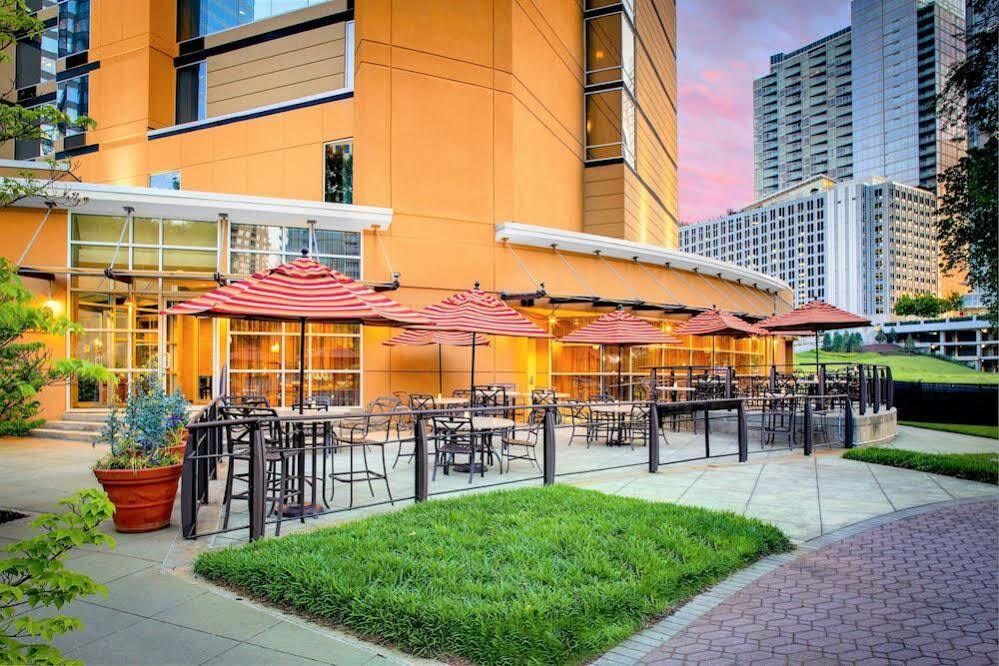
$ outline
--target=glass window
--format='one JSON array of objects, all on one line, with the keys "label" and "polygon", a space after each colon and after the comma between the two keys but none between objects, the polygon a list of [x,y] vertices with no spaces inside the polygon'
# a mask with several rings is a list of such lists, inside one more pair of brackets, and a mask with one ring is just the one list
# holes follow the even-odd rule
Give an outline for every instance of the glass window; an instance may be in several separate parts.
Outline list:
[{"label": "glass window", "polygon": [[177,68],[176,95],[176,123],[180,124],[201,120],[207,117],[207,70],[205,61]]},{"label": "glass window", "polygon": [[633,166],[635,161],[635,105],[631,97],[621,89],[586,94],[586,130],[587,148],[586,157],[587,161],[621,158]]},{"label": "glass window", "polygon": [[623,13],[614,13],[586,20],[586,67],[587,71],[586,84],[591,85],[618,81],[622,81],[630,90],[634,91],[635,64],[634,33],[628,20]]},{"label": "glass window", "polygon": [[217,228],[216,222],[176,220],[163,220],[163,245],[216,248],[217,240]]},{"label": "glass window", "polygon": [[171,171],[162,173],[149,175],[149,187],[158,189],[181,190],[181,178],[180,171]]},{"label": "glass window", "polygon": [[90,0],[61,0],[59,7],[58,34],[58,57],[63,58],[89,49],[90,35]]},{"label": "glass window", "polygon": [[[57,135],[55,128],[47,124],[40,124],[38,135],[34,137],[28,137],[15,139],[14,146],[14,158],[20,160],[26,160],[35,158],[46,155],[51,155],[54,151],[55,139]],[[26,107],[29,108],[39,108],[37,107]]]},{"label": "glass window", "polygon": [[54,81],[56,77],[56,60],[58,56],[58,30],[57,26],[52,26],[33,38],[19,40],[16,45],[15,70],[15,86],[19,89]]},{"label": "glass window", "polygon": [[343,141],[326,144],[325,149],[325,202],[352,204],[353,183],[353,154],[351,141]]},{"label": "glass window", "polygon": [[330,0],[178,0],[178,40],[184,40],[217,32],[277,15],[320,4]]},{"label": "glass window", "polygon": [[[57,92],[57,108],[68,116],[70,120],[76,120],[88,114],[89,100],[89,76],[84,75],[73,79],[59,82]],[[69,125],[62,129],[66,135],[73,135],[81,133],[83,129]]]},{"label": "glass window", "polygon": [[274,267],[300,257],[302,249],[307,249],[316,260],[353,278],[360,278],[360,233],[317,229],[310,243],[308,228],[234,224],[231,226],[230,247],[230,271],[236,274],[249,274]]}]

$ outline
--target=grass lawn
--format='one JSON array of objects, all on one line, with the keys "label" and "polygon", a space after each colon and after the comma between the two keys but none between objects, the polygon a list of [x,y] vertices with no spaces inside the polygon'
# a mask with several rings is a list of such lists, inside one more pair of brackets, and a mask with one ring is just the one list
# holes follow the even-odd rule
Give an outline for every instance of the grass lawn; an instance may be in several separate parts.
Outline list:
[{"label": "grass lawn", "polygon": [[999,426],[993,425],[975,425],[961,424],[920,422],[913,421],[899,421],[899,425],[903,425],[927,429],[965,434],[970,435],[994,439],[999,439]]},{"label": "grass lawn", "polygon": [[925,453],[899,449],[872,447],[847,450],[843,455],[843,458],[927,472],[999,485],[999,453],[945,454]]},{"label": "grass lawn", "polygon": [[718,580],[768,554],[790,549],[789,540],[774,526],[733,514],[614,496],[567,486],[489,492],[418,504],[401,511],[367,518],[344,525],[203,554],[195,561],[194,572],[253,596],[420,656],[466,660],[480,664],[577,663],[605,651],[675,605]]},{"label": "grass lawn", "polygon": [[[901,353],[882,354],[874,352],[848,353],[820,352],[818,361],[829,363],[842,362],[880,364],[890,366],[894,380],[951,383],[962,383],[999,384],[999,373],[980,372],[955,363],[933,357]],[[795,363],[815,363],[814,351],[795,353]]]}]

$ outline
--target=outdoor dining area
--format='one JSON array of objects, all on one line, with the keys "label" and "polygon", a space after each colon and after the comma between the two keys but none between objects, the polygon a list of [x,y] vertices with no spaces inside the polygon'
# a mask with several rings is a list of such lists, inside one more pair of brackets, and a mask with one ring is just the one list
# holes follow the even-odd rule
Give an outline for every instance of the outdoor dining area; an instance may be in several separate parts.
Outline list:
[{"label": "outdoor dining area", "polygon": [[[395,391],[371,398],[363,407],[341,408],[324,395],[300,391],[293,413],[275,407],[264,395],[220,395],[190,423],[183,481],[183,533],[189,537],[246,529],[260,536],[270,524],[278,535],[288,520],[303,524],[309,517],[500,484],[543,480],[547,483],[556,474],[576,474],[646,464],[650,467],[693,459],[747,455],[752,430],[756,450],[786,450],[814,444],[817,433],[831,444],[830,430],[846,431],[850,400],[867,380],[846,368],[788,368],[771,363],[755,368],[724,366],[649,366],[625,378],[619,362],[616,377],[601,377],[599,391],[580,396],[554,387],[519,387],[513,382],[478,381],[475,356],[499,337],[549,339],[552,334],[495,296],[475,287],[418,310],[393,301],[388,296],[306,257],[301,258],[174,306],[166,314],[298,323],[300,334],[299,386],[303,386],[306,325],[315,322],[351,323],[400,329],[382,344],[389,348],[437,347],[437,382],[420,392]],[[616,348],[676,345],[684,335],[737,337],[812,333],[829,328],[859,326],[865,320],[816,302],[784,315],[754,324],[711,307],[669,333],[619,306],[559,339],[560,343]],[[466,348],[471,361],[467,385],[444,394],[443,347]],[[210,504],[218,510],[206,518],[198,512]]]}]

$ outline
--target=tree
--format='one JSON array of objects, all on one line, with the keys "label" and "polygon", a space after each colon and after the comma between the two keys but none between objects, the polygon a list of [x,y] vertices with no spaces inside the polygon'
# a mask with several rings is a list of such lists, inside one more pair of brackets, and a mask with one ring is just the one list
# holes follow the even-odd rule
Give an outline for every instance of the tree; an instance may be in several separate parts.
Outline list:
[{"label": "tree", "polygon": [[66,570],[61,559],[73,548],[84,545],[113,546],[114,540],[96,528],[113,515],[114,508],[104,491],[86,488],[58,503],[67,510],[57,514],[42,514],[30,524],[42,531],[37,536],[5,546],[8,558],[0,560],[0,664],[45,664],[82,663],[65,659],[58,649],[47,644],[53,637],[83,627],[78,619],[57,614],[47,617],[32,617],[30,611],[42,607],[53,607],[57,610],[78,598],[98,593],[106,593],[106,589],[85,575]]},{"label": "tree", "polygon": [[941,312],[957,312],[963,310],[963,297],[958,292],[953,291],[942,300],[942,308]]},{"label": "tree", "polygon": [[983,302],[994,325],[999,324],[999,236],[996,220],[999,215],[999,139],[996,134],[999,129],[999,95],[995,94],[999,86],[999,0],[970,0],[974,15],[981,18],[966,35],[967,57],[949,72],[946,83],[937,100],[938,117],[944,127],[954,132],[963,132],[965,127],[973,127],[984,140],[978,145],[970,146],[965,156],[938,176],[938,185],[941,192],[936,231],[944,271],[966,271],[968,285],[981,291]]},{"label": "tree", "polygon": [[886,341],[886,335],[883,329],[878,328],[875,337],[875,341],[879,344],[884,344]]},{"label": "tree", "polygon": [[830,333],[826,332],[822,339],[821,350],[827,352],[833,351],[832,337]]},{"label": "tree", "polygon": [[836,352],[840,352],[844,351],[843,346],[843,335],[838,331],[833,335],[832,346],[832,351]]},{"label": "tree", "polygon": [[4,368],[0,375],[0,435],[22,435],[42,424],[43,420],[36,418],[39,410],[38,392],[45,386],[75,378],[114,382],[114,375],[101,366],[77,359],[62,359],[50,363],[50,353],[43,341],[25,341],[23,335],[31,333],[62,335],[79,331],[80,327],[61,317],[56,317],[49,308],[32,302],[32,294],[24,286],[10,262],[0,258],[0,368]]},{"label": "tree", "polygon": [[[12,80],[5,90],[0,89],[5,101],[0,107],[0,145],[10,145],[19,140],[40,140],[52,138],[56,131],[64,131],[70,127],[84,131],[95,126],[94,121],[85,116],[73,118],[56,106],[48,104],[27,108],[9,100],[16,100],[15,85]],[[65,205],[74,205],[79,197],[70,191],[53,192],[52,185],[59,180],[73,180],[72,165],[67,162],[60,163],[51,157],[47,161],[51,175],[47,178],[37,178],[37,172],[21,171],[18,178],[0,177],[0,209],[22,199],[35,196],[64,200]],[[8,62],[17,40],[38,39],[45,24],[29,11],[23,0],[1,0],[0,5],[0,65]],[[67,169],[54,170],[60,164]]]},{"label": "tree", "polygon": [[903,348],[908,353],[915,353],[915,343],[914,339],[911,335],[907,335],[904,341]]}]

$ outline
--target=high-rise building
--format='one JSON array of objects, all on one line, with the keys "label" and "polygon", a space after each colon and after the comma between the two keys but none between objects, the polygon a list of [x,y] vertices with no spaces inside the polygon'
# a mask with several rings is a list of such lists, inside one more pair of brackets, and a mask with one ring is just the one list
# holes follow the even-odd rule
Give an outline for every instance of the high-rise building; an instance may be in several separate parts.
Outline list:
[{"label": "high-rise building", "polygon": [[[305,352],[307,386],[297,386],[298,329],[274,322],[204,321],[160,314],[170,304],[291,258],[305,247],[320,261],[384,289],[401,302],[420,307],[479,283],[558,335],[614,306],[632,307],[666,327],[727,295],[724,308],[759,317],[790,307],[787,285],[767,275],[677,252],[675,7],[673,0],[591,0],[550,5],[509,0],[446,2],[319,0],[130,0],[126,1],[36,0],[30,4],[47,28],[37,42],[18,46],[11,63],[0,63],[0,78],[17,78],[15,94],[24,105],[58,104],[70,114],[87,114],[97,125],[82,132],[52,127],[45,140],[0,146],[0,176],[51,175],[42,155],[73,159],[76,182],[57,169],[50,196],[27,198],[0,213],[5,239],[0,255],[17,262],[31,289],[79,323],[81,330],[51,344],[51,354],[100,361],[121,377],[117,387],[87,383],[46,390],[42,398],[48,416],[70,409],[101,407],[139,378],[156,370],[194,402],[205,402],[220,390],[267,395],[275,405],[291,405],[300,390],[352,405],[395,391],[437,391],[437,356],[383,347],[388,331],[371,327],[321,325],[311,326]],[[616,354],[549,342],[499,340],[479,354],[479,380],[513,382],[522,389],[555,385],[583,397],[621,362]],[[707,341],[691,339],[674,349],[625,352],[625,372],[643,373],[644,353],[666,362],[708,362]],[[467,386],[467,353],[445,351],[444,390]],[[763,343],[741,340],[731,345],[732,362],[763,362]]]},{"label": "high-rise building", "polygon": [[823,176],[815,176],[788,189],[756,201],[741,210],[719,218],[681,227],[680,233],[682,250],[747,267],[779,278],[791,285],[797,305],[818,298],[853,312],[863,313],[879,322],[890,316],[897,298],[904,294],[937,293],[937,266],[933,224],[936,196],[926,190],[882,179],[865,182],[838,182]]},{"label": "high-rise building", "polygon": [[784,189],[818,174],[839,178],[850,178],[852,174],[851,46],[850,29],[846,28],[789,53],[778,53],[771,56],[770,73],[754,81],[754,142],[755,190],[758,197]]},{"label": "high-rise building", "polygon": [[945,129],[936,120],[935,100],[951,67],[963,57],[964,6],[959,0],[852,0],[850,26],[789,54],[779,53],[771,57],[771,73],[754,81],[755,187],[758,198],[786,188],[816,174],[861,180],[879,177],[936,191],[936,175],[959,159],[963,148],[963,130]]}]

